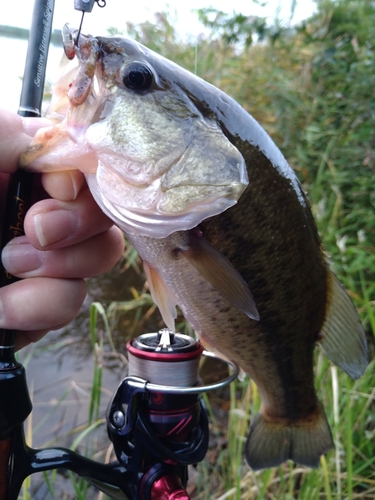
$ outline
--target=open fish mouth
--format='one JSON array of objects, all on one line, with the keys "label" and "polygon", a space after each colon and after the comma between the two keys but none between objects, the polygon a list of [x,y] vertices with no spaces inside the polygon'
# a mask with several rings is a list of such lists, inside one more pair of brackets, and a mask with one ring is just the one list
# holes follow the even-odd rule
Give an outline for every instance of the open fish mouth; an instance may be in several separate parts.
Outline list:
[{"label": "open fish mouth", "polygon": [[39,131],[29,149],[22,155],[20,165],[34,171],[59,170],[77,168],[85,174],[91,191],[98,204],[124,231],[162,238],[176,231],[191,229],[207,218],[221,213],[235,204],[248,184],[248,179],[245,162],[241,154],[226,137],[214,119],[203,115],[179,85],[165,79],[161,70],[167,66],[171,75],[179,68],[132,40],[118,37],[108,38],[80,35],[78,42],[74,44],[76,32],[64,27],[64,47],[67,57],[78,59],[78,70],[62,85],[57,82],[60,96],[55,96],[49,114],[61,120],[57,125]]}]

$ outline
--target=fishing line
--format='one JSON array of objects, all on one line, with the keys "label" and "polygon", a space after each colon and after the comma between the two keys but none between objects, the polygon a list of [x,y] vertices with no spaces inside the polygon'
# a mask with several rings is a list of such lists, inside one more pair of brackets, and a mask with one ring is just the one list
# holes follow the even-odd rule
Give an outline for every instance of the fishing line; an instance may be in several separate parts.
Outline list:
[{"label": "fishing line", "polygon": [[80,23],[77,35],[75,40],[75,44],[77,48],[78,46],[79,37],[81,32],[85,11],[82,11],[82,14]]},{"label": "fishing line", "polygon": [[78,47],[79,39],[83,23],[84,15],[87,12],[91,12],[93,8],[94,3],[96,3],[100,8],[104,8],[106,5],[106,0],[74,0],[74,6],[75,10],[78,10],[82,12],[81,20],[80,23],[76,39],[75,40],[75,46]]}]

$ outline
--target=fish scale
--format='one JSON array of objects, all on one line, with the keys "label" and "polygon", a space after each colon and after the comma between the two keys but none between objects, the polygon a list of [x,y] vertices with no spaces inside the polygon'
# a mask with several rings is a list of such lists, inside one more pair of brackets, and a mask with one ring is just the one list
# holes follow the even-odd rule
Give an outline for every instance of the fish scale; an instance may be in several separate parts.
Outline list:
[{"label": "fish scale", "polygon": [[[315,392],[313,357],[315,346],[318,342],[330,359],[354,378],[360,377],[368,364],[365,334],[350,299],[329,268],[307,199],[295,174],[265,131],[241,106],[218,89],[132,40],[122,37],[94,37],[81,35],[75,49],[80,69],[67,92],[71,105],[66,116],[54,127],[40,130],[21,159],[21,165],[35,171],[59,170],[63,164],[82,169],[92,194],[101,208],[125,233],[142,258],[151,293],[168,327],[173,331],[177,304],[202,340],[242,367],[256,383],[262,399],[260,413],[253,417],[246,445],[246,458],[253,470],[276,466],[289,459],[301,465],[317,468],[321,455],[334,446],[323,408]],[[58,97],[52,101],[60,112],[65,104],[62,89],[67,81],[63,77],[57,85]]]}]

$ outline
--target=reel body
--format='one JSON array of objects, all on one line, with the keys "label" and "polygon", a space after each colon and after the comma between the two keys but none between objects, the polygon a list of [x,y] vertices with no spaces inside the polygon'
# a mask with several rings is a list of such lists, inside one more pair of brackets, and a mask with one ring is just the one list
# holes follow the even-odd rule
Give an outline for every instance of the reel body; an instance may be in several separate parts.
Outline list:
[{"label": "reel body", "polygon": [[[120,384],[108,408],[107,419],[109,437],[113,443],[118,460],[130,471],[134,474],[132,497],[148,500],[168,499],[168,490],[175,499],[190,499],[185,489],[188,478],[188,465],[197,463],[203,459],[207,451],[209,434],[207,412],[198,391],[199,364],[203,349],[199,342],[186,335],[175,334],[165,329],[155,333],[141,335],[127,344],[129,356],[129,374]],[[192,394],[184,391],[190,388],[197,388]],[[173,389],[180,389],[176,393]]]},{"label": "reel body", "polygon": [[33,473],[56,469],[67,469],[77,474],[112,498],[119,500],[190,500],[186,488],[188,477],[188,466],[196,464],[204,459],[208,445],[209,433],[207,412],[200,394],[220,388],[235,380],[239,372],[238,366],[227,360],[222,360],[233,369],[231,375],[218,383],[204,386],[199,383],[199,363],[202,355],[217,358],[214,354],[204,351],[200,343],[190,337],[164,329],[159,332],[142,335],[128,343],[129,359],[129,372],[119,385],[110,402],[107,411],[107,428],[109,437],[113,444],[117,460],[104,464],[88,459],[69,449],[63,448],[32,449],[26,444],[22,423],[31,410],[25,376],[22,366],[15,366],[17,377],[4,368],[1,393],[5,401],[14,398],[15,382],[18,394],[23,394],[22,401],[17,397],[18,405],[11,405],[0,419],[0,443],[10,459],[1,461],[2,474],[0,478],[0,500],[16,500],[25,478]]}]

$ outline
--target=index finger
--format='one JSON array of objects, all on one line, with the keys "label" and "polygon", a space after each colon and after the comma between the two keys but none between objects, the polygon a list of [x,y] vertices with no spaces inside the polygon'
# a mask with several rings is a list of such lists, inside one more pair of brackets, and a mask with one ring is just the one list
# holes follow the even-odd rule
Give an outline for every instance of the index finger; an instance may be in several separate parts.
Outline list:
[{"label": "index finger", "polygon": [[70,201],[75,200],[80,192],[86,185],[84,176],[79,170],[68,170],[66,171],[50,172],[42,174],[42,182],[44,190],[53,198],[62,201]]}]

